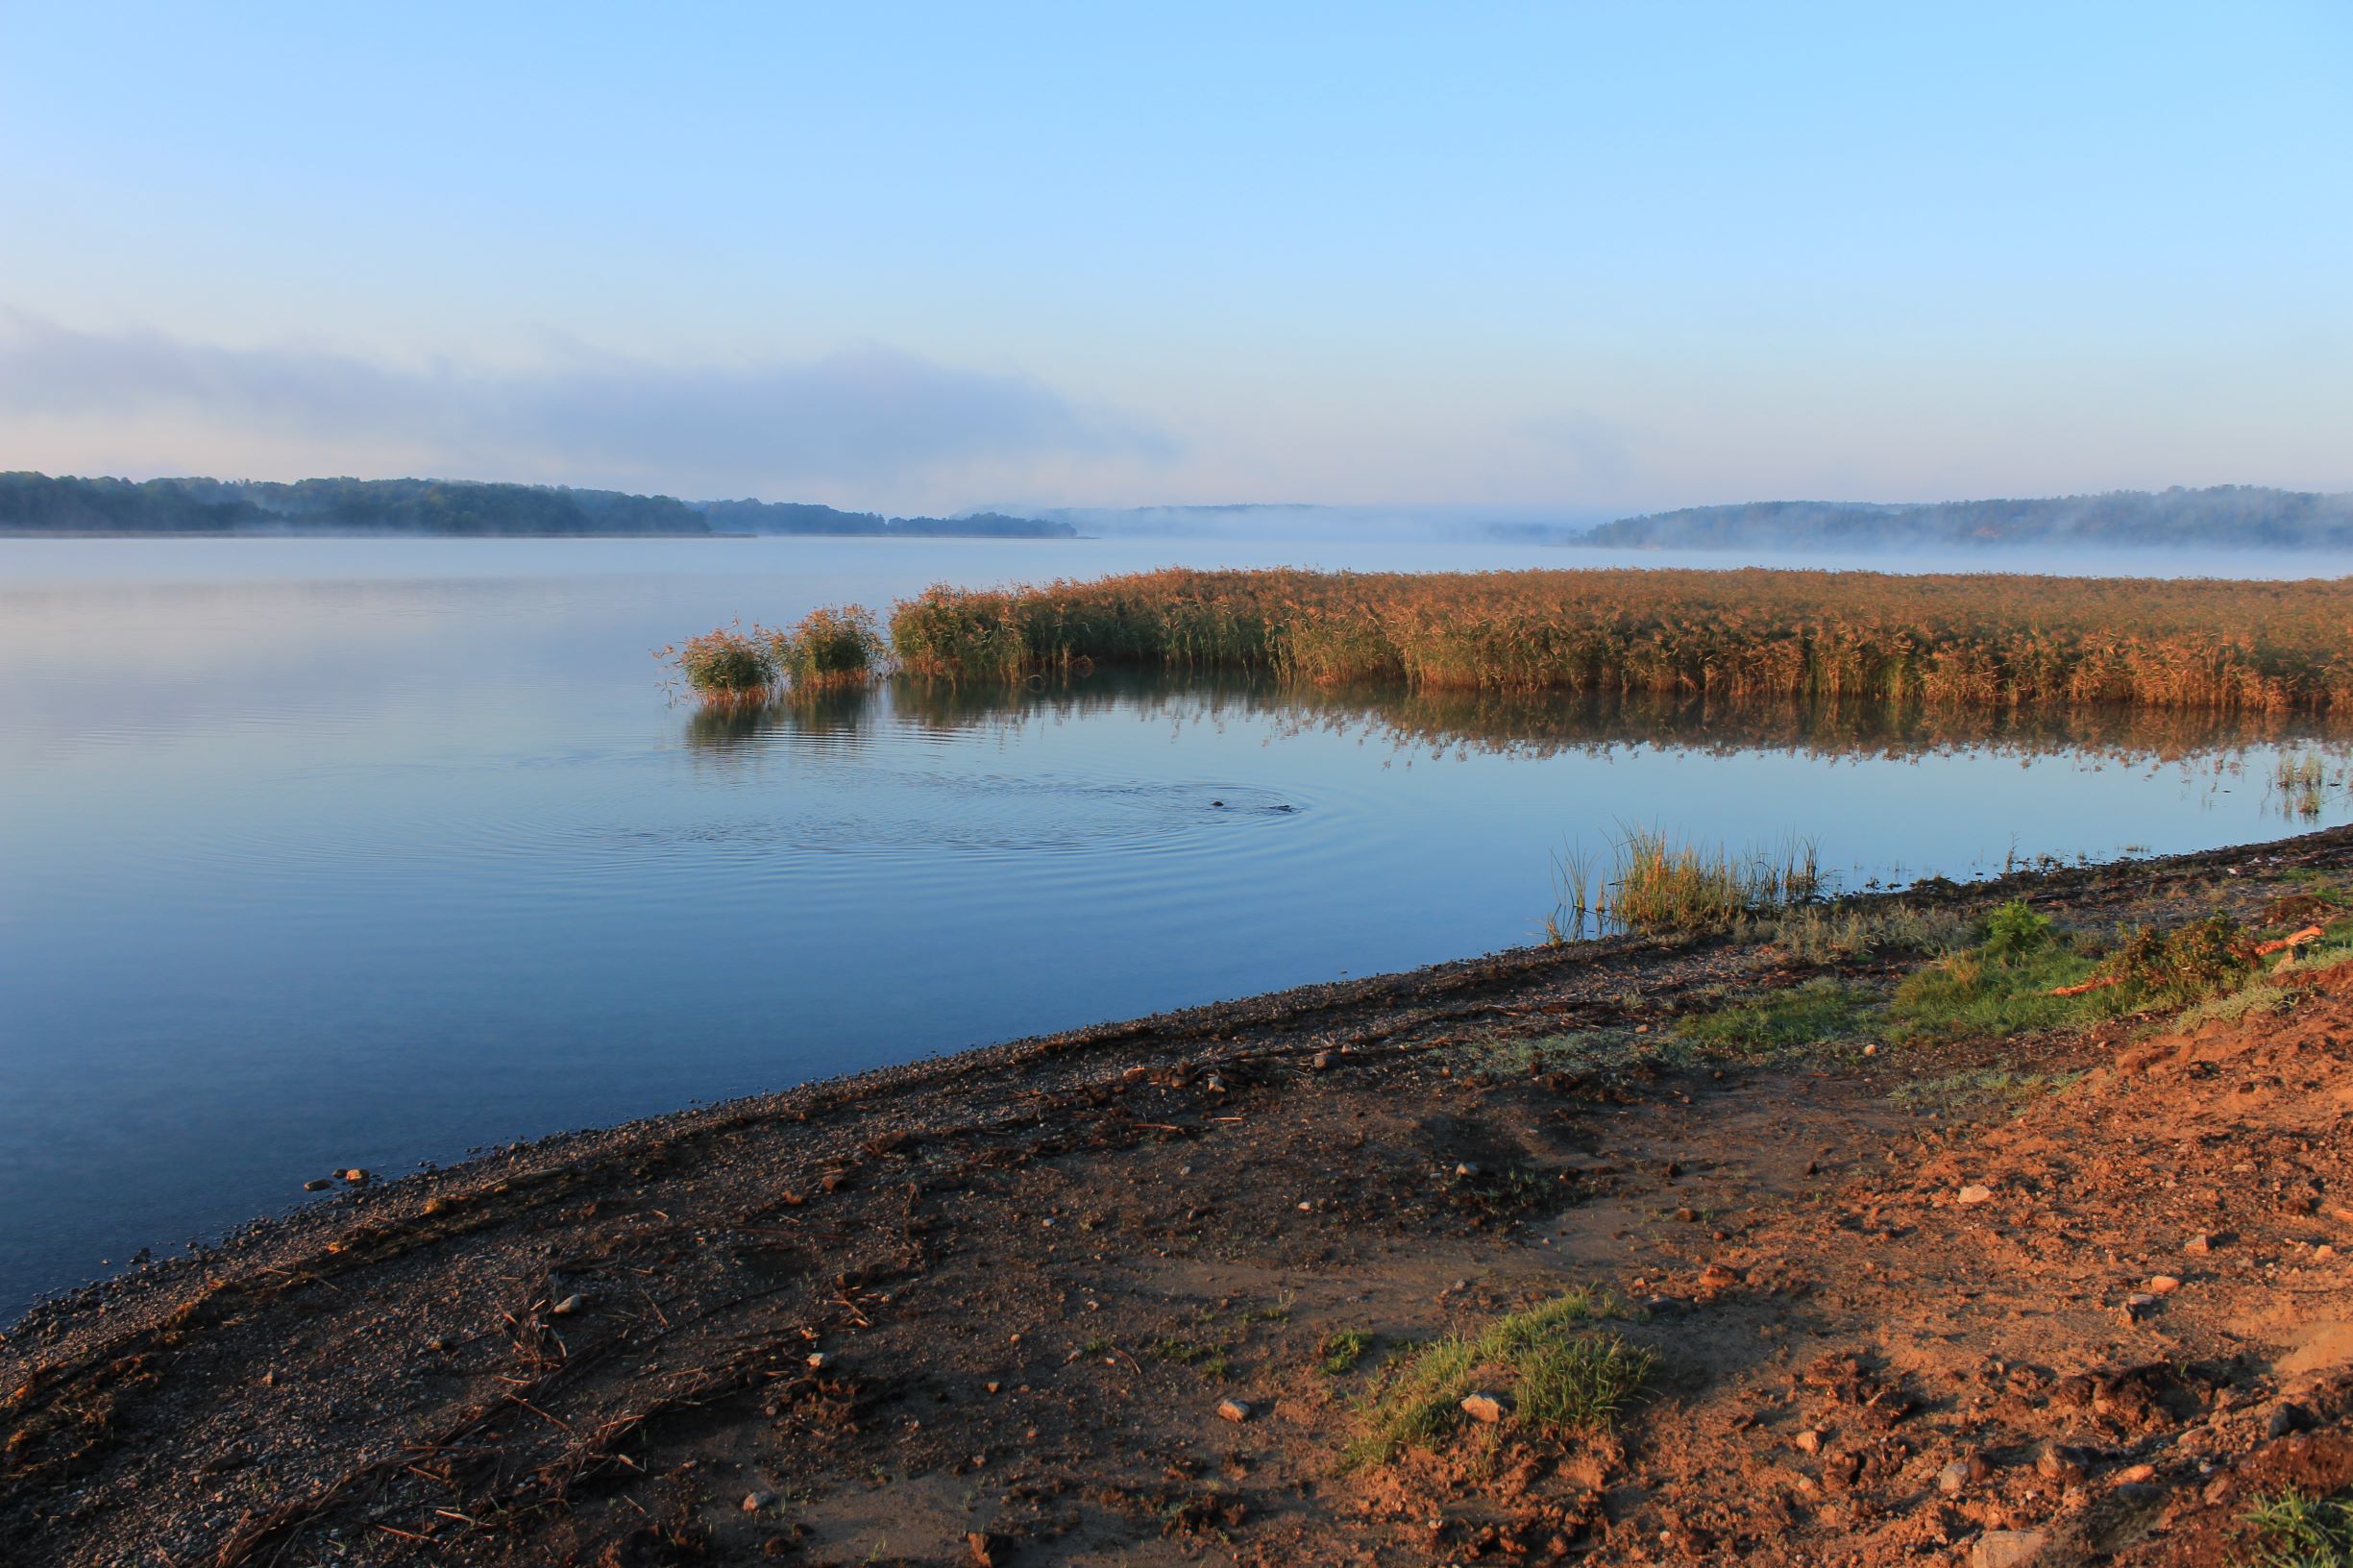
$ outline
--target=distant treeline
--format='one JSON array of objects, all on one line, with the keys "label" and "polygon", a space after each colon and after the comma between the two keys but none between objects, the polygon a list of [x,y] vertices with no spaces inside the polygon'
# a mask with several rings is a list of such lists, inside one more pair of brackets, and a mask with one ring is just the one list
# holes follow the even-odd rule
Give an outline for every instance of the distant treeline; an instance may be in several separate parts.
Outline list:
[{"label": "distant treeline", "polygon": [[2050,499],[1900,503],[1776,502],[1688,508],[1619,520],[1592,529],[1581,542],[1598,546],[1703,549],[1765,547],[1858,550],[1934,546],[2053,546],[2302,549],[2353,547],[2353,495],[2290,491],[2258,485],[2146,492],[2127,491]]},{"label": "distant treeline", "polygon": [[821,506],[739,501],[700,503],[611,491],[489,482],[415,479],[312,478],[290,483],[190,478],[137,480],[0,472],[0,533],[186,535],[297,532],[470,536],[704,536],[719,533],[1023,537],[1071,537],[1069,525],[987,513],[962,518],[891,518]]}]

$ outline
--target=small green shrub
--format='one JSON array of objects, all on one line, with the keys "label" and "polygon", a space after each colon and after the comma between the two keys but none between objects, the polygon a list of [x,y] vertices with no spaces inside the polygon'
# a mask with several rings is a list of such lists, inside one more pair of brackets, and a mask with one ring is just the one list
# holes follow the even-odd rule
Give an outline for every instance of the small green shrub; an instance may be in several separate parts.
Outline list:
[{"label": "small green shrub", "polygon": [[2237,991],[2253,973],[2257,966],[2253,943],[2231,916],[2219,913],[2166,932],[2143,927],[2128,938],[2117,960],[2117,973],[2163,996],[2187,1003]]},{"label": "small green shrub", "polygon": [[2034,912],[2023,899],[2014,899],[1996,908],[1988,918],[1986,938],[1980,948],[1980,957],[1988,962],[2009,963],[2044,950],[2053,943],[2051,919]]},{"label": "small green shrub", "polygon": [[1887,1010],[1889,1039],[1904,1042],[1939,1041],[1971,1038],[2001,1038],[2031,1029],[2055,1027],[2107,1016],[2119,1010],[2127,998],[2114,987],[2067,997],[2050,993],[2092,978],[2099,966],[2095,959],[2055,942],[2031,954],[2006,962],[1987,962],[1981,949],[1949,956],[1912,972],[1899,983]]}]

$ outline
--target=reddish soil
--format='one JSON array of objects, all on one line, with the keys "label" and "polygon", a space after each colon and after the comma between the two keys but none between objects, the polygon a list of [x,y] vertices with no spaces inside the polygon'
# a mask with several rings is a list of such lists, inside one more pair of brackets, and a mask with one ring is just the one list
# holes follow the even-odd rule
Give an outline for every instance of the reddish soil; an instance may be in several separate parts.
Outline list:
[{"label": "reddish soil", "polygon": [[[2291,1013],[2167,1036],[2126,1019],[2093,1033],[1752,1063],[1645,1057],[1638,1043],[1680,1014],[1818,972],[1779,949],[1722,939],[1529,952],[1082,1032],[542,1144],[366,1191],[41,1309],[0,1338],[0,1561],[65,1565],[872,1563],[1979,1562],[2223,1564],[2246,1549],[2250,1496],[2353,1485],[2353,975],[2324,970]],[[1582,1285],[1627,1304],[1610,1328],[1657,1353],[1659,1370],[1614,1432],[1559,1435],[1483,1424],[1385,1465],[1343,1460],[1387,1352]],[[2089,922],[2256,909],[2299,870],[2353,870],[2353,833],[1949,893],[1968,908],[2029,888],[2043,906]],[[1496,1070],[1495,1045],[1582,1032],[1595,1043],[1573,1069]],[[2024,1096],[1978,1093],[1956,1074],[1987,1068],[2081,1077]],[[1373,1336],[1360,1366],[1334,1375],[1318,1347],[1342,1329]]]}]

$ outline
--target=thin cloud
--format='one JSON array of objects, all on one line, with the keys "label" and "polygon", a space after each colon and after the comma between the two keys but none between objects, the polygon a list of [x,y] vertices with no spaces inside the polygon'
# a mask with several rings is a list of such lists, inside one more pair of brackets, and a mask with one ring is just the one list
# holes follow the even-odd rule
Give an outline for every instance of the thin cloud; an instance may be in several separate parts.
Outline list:
[{"label": "thin cloud", "polygon": [[1174,445],[1154,428],[1115,410],[1086,407],[1029,376],[953,367],[882,346],[858,347],[804,361],[676,366],[574,349],[522,370],[474,366],[444,359],[410,366],[311,347],[249,348],[192,342],[151,331],[86,332],[16,310],[0,309],[0,413],[69,427],[136,418],[221,430],[288,448],[347,451],[363,443],[402,450],[467,477],[560,478],[657,488],[689,495],[929,489],[961,474],[1168,458]]}]

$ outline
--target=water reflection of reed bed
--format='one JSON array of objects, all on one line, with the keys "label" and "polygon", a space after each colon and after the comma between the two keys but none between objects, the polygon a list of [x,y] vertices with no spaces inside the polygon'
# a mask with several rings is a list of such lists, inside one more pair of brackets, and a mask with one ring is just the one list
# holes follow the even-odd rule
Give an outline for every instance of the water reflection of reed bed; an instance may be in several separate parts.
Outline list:
[{"label": "water reflection of reed bed", "polygon": [[1387,683],[1311,689],[1264,679],[1180,679],[1106,671],[1087,677],[1034,678],[1018,685],[953,686],[903,677],[873,687],[788,696],[767,703],[699,710],[687,720],[689,745],[719,749],[769,737],[839,742],[888,723],[944,734],[1118,716],[1184,723],[1267,723],[1280,733],[1332,732],[1414,753],[1474,752],[1532,758],[1644,746],[1722,754],[1761,748],[1825,756],[1904,758],[1966,749],[2019,755],[2084,753],[2125,761],[2174,761],[2267,746],[2305,745],[2332,751],[2353,745],[2353,720],[2282,710],[2226,712],[2107,703],[1987,709],[1877,700],[1728,700],[1638,693],[1585,695],[1416,690]]}]

